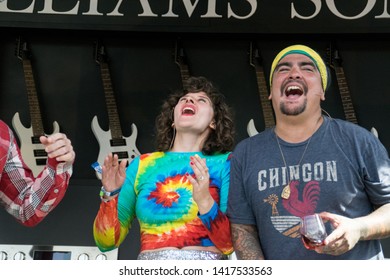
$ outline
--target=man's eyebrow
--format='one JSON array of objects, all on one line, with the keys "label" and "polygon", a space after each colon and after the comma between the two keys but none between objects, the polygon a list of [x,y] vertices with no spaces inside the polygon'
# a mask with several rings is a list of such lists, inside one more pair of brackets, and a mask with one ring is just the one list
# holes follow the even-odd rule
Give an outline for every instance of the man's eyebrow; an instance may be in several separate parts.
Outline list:
[{"label": "man's eyebrow", "polygon": [[311,60],[309,61],[304,61],[299,63],[300,66],[308,66],[306,65],[313,66],[315,68],[316,68],[316,64],[312,61]]},{"label": "man's eyebrow", "polygon": [[291,67],[292,65],[292,63],[290,62],[281,62],[283,63],[279,63],[275,68],[275,71],[279,69],[280,67],[287,66]]},{"label": "man's eyebrow", "polygon": [[[316,64],[312,61],[311,60],[309,61],[303,61],[298,63],[298,64],[300,67],[309,65],[310,66],[314,67],[315,68],[316,68]],[[275,67],[275,71],[279,69],[279,68],[284,66],[291,67],[292,67],[292,63],[290,62],[283,62],[279,64]]]}]

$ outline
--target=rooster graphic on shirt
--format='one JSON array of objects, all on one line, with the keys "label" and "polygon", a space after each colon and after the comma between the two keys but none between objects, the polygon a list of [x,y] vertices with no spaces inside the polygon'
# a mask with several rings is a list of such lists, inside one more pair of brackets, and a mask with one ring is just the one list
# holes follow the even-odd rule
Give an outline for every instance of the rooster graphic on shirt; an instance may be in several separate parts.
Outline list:
[{"label": "rooster graphic on shirt", "polygon": [[272,223],[277,230],[283,234],[294,238],[296,237],[300,237],[299,230],[300,218],[306,215],[315,214],[320,192],[320,187],[318,181],[310,181],[304,185],[302,194],[300,197],[298,188],[299,184],[299,181],[290,181],[290,197],[287,199],[282,199],[281,203],[282,207],[292,216],[280,216],[276,206],[280,199],[274,194],[269,196],[264,202],[269,203],[272,208],[272,214],[271,219]]}]

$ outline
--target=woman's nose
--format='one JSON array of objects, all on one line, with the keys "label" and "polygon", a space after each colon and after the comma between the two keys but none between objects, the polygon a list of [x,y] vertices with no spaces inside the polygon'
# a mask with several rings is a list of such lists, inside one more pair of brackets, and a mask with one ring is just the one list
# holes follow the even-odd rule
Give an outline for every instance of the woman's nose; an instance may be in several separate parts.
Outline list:
[{"label": "woman's nose", "polygon": [[186,101],[186,103],[190,103],[188,102],[194,103],[193,99],[191,98],[187,98]]}]

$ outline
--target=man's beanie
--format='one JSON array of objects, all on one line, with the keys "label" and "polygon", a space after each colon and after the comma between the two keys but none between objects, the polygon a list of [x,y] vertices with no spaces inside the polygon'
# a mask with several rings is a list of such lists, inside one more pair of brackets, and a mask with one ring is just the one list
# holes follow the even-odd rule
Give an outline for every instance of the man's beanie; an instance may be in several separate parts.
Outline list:
[{"label": "man's beanie", "polygon": [[328,83],[328,73],[327,68],[323,60],[319,54],[317,52],[310,48],[306,46],[302,45],[292,45],[280,51],[273,61],[271,68],[270,77],[270,85],[272,85],[272,80],[275,69],[281,59],[290,54],[301,54],[306,56],[310,58],[315,64],[317,68],[320,73],[322,81],[322,85],[325,93]]}]

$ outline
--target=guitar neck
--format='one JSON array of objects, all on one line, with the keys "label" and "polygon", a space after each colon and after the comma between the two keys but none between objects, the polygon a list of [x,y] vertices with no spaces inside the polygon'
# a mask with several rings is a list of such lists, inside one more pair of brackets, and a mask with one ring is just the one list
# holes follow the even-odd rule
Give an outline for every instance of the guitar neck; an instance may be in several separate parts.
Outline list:
[{"label": "guitar neck", "polygon": [[113,139],[118,139],[123,137],[117,106],[114,94],[112,85],[110,72],[109,70],[108,63],[104,62],[100,63],[101,72],[101,76],[103,84],[106,101],[107,108],[109,121],[109,125],[111,133]]},{"label": "guitar neck", "polygon": [[346,120],[356,124],[358,123],[351,97],[349,90],[348,85],[346,81],[345,75],[343,67],[339,66],[335,66],[335,72],[337,80],[341,98],[345,116]]},{"label": "guitar neck", "polygon": [[263,68],[261,66],[257,65],[255,66],[256,70],[256,76],[258,85],[258,89],[262,108],[265,125],[265,128],[269,128],[274,126],[275,124],[275,120],[274,118],[272,106],[270,100],[268,99],[269,95]]},{"label": "guitar neck", "polygon": [[27,59],[22,60],[25,79],[28,98],[29,107],[31,122],[32,131],[34,136],[39,136],[44,135],[44,131],[39,103],[36,89],[31,62],[31,61]]},{"label": "guitar neck", "polygon": [[179,65],[181,75],[182,83],[184,84],[185,81],[190,77],[190,73],[188,65],[184,64],[180,64],[182,65]]},{"label": "guitar neck", "polygon": [[180,41],[176,41],[175,45],[174,54],[174,60],[175,62],[178,66],[180,70],[181,78],[183,86],[184,84],[184,83],[190,76],[190,72],[188,64],[187,65],[186,60],[184,50],[180,45]]}]

